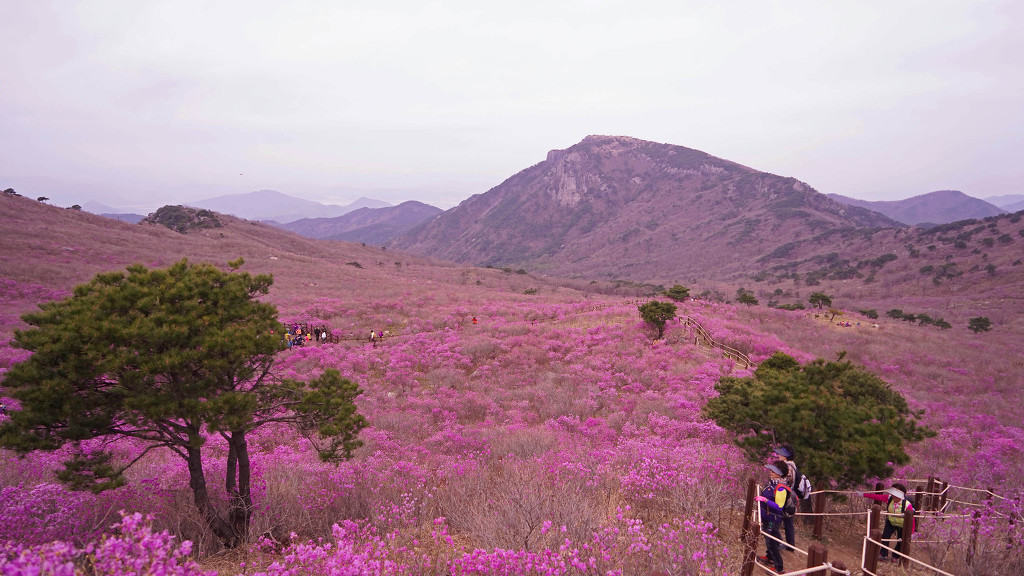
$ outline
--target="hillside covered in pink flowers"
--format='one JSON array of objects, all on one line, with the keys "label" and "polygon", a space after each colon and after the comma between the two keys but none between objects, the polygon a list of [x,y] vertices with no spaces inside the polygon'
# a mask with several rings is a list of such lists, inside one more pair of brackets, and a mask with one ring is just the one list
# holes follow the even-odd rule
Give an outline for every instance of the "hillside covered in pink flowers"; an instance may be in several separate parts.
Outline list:
[{"label": "hillside covered in pink flowers", "polygon": [[[275,368],[281,376],[307,380],[332,367],[363,388],[356,404],[369,423],[354,458],[341,464],[322,464],[307,440],[284,428],[265,427],[251,438],[255,508],[251,548],[225,552],[193,509],[186,468],[179,458],[159,450],[145,455],[122,488],[97,494],[70,491],[55,479],[63,453],[4,454],[0,462],[0,566],[5,574],[70,574],[88,558],[96,574],[401,574],[735,574],[739,565],[739,507],[748,478],[763,479],[761,467],[746,462],[729,434],[700,415],[719,378],[751,373],[715,349],[697,346],[687,317],[758,363],[780,350],[803,362],[840,354],[880,376],[906,397],[937,435],[909,448],[912,464],[895,470],[898,478],[938,477],[959,486],[989,489],[1002,497],[979,518],[982,540],[996,543],[977,554],[975,568],[1024,549],[1020,527],[1006,534],[1003,519],[1019,511],[1024,475],[1024,414],[1020,412],[1023,368],[1012,306],[990,332],[972,333],[961,321],[948,331],[891,318],[868,319],[836,297],[846,327],[813,310],[794,311],[705,300],[683,302],[660,342],[640,319],[632,286],[557,280],[520,271],[454,265],[374,247],[309,240],[259,224],[223,217],[224,226],[182,234],[154,225],[129,225],[17,198],[0,198],[0,373],[28,356],[10,343],[21,316],[44,302],[67,297],[75,284],[134,262],[164,267],[184,257],[217,265],[244,256],[246,271],[275,275],[267,301],[278,307],[281,322],[328,326],[335,340],[282,351]],[[940,542],[931,559],[954,571],[963,567],[959,545],[969,524],[928,524],[928,538]],[[207,472],[214,498],[223,500],[224,446],[211,434]],[[914,300],[875,296],[879,306],[914,310]],[[137,457],[140,447],[127,440],[114,447],[124,460]],[[837,521],[829,525],[835,537],[862,529]],[[371,330],[388,331],[385,341],[372,344],[364,337]],[[861,510],[867,505],[854,499],[841,505]]]}]

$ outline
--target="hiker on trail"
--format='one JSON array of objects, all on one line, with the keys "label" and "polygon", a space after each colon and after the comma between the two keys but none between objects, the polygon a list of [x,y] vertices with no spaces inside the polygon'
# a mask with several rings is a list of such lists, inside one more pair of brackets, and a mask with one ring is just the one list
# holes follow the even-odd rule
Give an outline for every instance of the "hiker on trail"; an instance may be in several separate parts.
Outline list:
[{"label": "hiker on trail", "polygon": [[782,556],[780,546],[781,535],[780,530],[783,514],[783,509],[790,492],[783,483],[784,473],[787,467],[786,463],[780,460],[764,466],[768,471],[770,480],[760,494],[755,498],[760,504],[760,512],[767,550],[765,555],[757,558],[762,561],[773,566],[776,573],[784,573]]},{"label": "hiker on trail", "polygon": [[[794,461],[794,452],[790,444],[782,444],[774,449],[773,453],[782,459],[786,465],[786,474],[782,481],[789,488],[791,492],[797,489],[798,476],[797,467]],[[783,528],[787,545],[784,550],[791,553],[794,549],[795,539],[794,516],[783,514]]]},{"label": "hiker on trail", "polygon": [[[881,493],[863,493],[864,497],[884,503],[886,507],[885,523],[881,539],[883,541],[889,540],[894,534],[896,541],[892,548],[897,552],[901,552],[903,540],[904,514],[907,509],[913,510],[913,506],[906,498],[906,487],[902,484],[897,482]],[[879,559],[883,561],[888,560],[888,548],[883,547],[880,552]],[[893,562],[898,560],[897,554],[893,554]],[[911,525],[910,532],[914,532],[915,526]]]},{"label": "hiker on trail", "polygon": [[474,325],[478,324],[478,320],[476,316],[472,317],[472,322]]}]

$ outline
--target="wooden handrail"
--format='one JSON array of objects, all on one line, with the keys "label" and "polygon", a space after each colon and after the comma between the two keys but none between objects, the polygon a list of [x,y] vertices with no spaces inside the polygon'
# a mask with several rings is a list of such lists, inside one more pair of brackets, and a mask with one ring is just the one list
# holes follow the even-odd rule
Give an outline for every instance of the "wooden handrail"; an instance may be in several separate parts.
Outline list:
[{"label": "wooden handrail", "polygon": [[730,346],[717,342],[704,327],[688,316],[685,321],[685,324],[694,328],[698,335],[697,340],[697,345],[702,337],[709,347],[721,349],[725,356],[743,363],[746,368],[752,368],[753,364],[749,357],[744,353]]}]

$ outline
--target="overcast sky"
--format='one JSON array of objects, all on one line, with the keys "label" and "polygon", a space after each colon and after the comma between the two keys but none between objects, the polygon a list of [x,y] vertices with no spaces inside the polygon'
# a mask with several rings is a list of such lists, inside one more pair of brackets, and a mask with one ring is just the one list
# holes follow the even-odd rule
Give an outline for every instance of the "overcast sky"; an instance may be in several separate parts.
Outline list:
[{"label": "overcast sky", "polygon": [[976,197],[1024,193],[1024,1],[664,1],[317,1],[88,1],[0,0],[0,186],[62,205],[94,201],[144,212],[166,204],[266,189],[327,203],[346,204],[364,195],[396,204],[414,198],[446,209],[545,158],[547,150],[570,147],[589,134],[622,135],[695,148],[757,169],[803,180],[821,191],[872,200],[895,200],[941,189],[957,189]]}]

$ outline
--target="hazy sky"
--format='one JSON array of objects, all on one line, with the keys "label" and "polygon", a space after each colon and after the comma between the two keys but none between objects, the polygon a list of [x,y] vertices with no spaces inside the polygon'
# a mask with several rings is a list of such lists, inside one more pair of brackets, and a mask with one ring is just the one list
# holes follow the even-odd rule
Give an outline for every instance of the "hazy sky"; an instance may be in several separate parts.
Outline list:
[{"label": "hazy sky", "polygon": [[624,135],[694,148],[764,171],[799,178],[821,191],[874,200],[899,199],[941,189],[957,189],[977,197],[1024,192],[1024,2],[1014,1],[622,1],[276,1],[156,0],[90,1],[0,0],[0,188],[13,187],[27,197],[48,196],[57,206],[94,201],[137,210],[266,188],[321,202],[346,204],[363,195],[395,203],[414,198],[446,209],[545,158],[547,150],[571,146],[590,134]]}]

